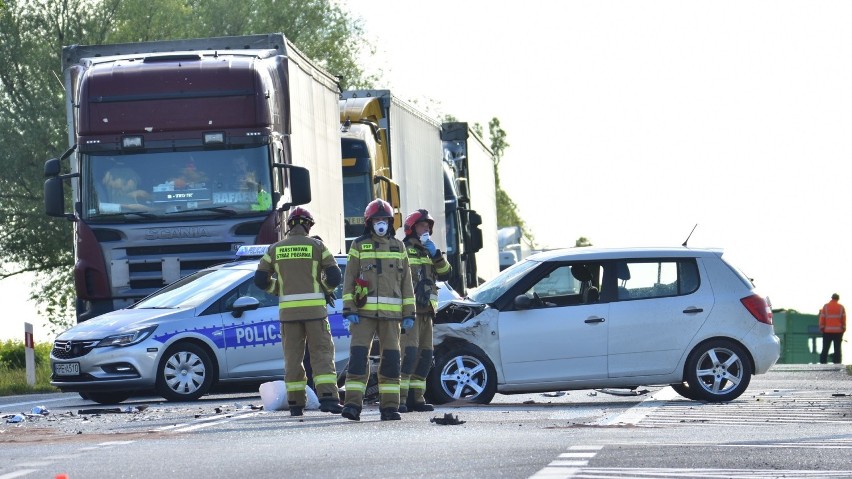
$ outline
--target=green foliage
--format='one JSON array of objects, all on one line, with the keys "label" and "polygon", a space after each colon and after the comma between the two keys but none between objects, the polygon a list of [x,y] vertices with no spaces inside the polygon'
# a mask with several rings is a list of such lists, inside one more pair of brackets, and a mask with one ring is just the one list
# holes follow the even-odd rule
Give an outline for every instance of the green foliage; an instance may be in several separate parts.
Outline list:
[{"label": "green foliage", "polygon": [[0,59],[0,183],[0,265],[0,279],[25,272],[36,272],[37,290],[32,293],[43,317],[47,317],[57,332],[73,322],[73,224],[66,220],[46,217],[43,210],[43,164],[46,159],[60,155],[67,148],[66,107],[60,59],[61,46],[73,44],[96,44],[261,33],[282,32],[308,56],[341,78],[341,87],[369,87],[375,78],[367,76],[356,61],[362,50],[372,51],[373,47],[365,41],[360,20],[354,20],[333,0],[248,0],[241,2],[218,0],[150,0],[145,2],[128,0],[0,0],[0,44],[4,45]]},{"label": "green foliage", "polygon": [[502,160],[505,150],[510,146],[506,139],[507,135],[501,126],[498,118],[494,117],[489,123],[489,127],[490,147],[494,156],[494,170],[496,187],[497,217],[498,226],[503,227],[518,226],[521,230],[522,234],[531,244],[535,244],[534,237],[525,222],[520,216],[517,204],[513,201],[506,191],[501,187],[499,173],[499,165]]},{"label": "green foliage", "polygon": [[34,347],[36,368],[36,385],[32,388],[26,381],[26,374],[24,350],[24,342],[8,340],[0,343],[0,396],[5,395],[38,392],[53,392],[57,390],[49,384],[51,374],[49,356],[53,344],[47,343],[37,343]]},{"label": "green foliage", "polygon": [[575,247],[585,247],[592,246],[592,245],[591,241],[587,238],[582,236],[577,239],[575,243]]}]

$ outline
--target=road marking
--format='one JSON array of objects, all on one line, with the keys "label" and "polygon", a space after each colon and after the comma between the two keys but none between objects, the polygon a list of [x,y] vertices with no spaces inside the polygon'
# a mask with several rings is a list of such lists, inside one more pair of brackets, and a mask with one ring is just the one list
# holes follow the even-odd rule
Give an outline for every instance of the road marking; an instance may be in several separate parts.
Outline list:
[{"label": "road marking", "polygon": [[[667,468],[614,468],[582,468],[573,475],[559,477],[588,478],[639,477],[644,479],[665,478],[706,478],[769,479],[794,477],[847,478],[852,475],[852,471],[806,470],[779,470],[771,469],[767,470],[733,469]],[[558,477],[556,476],[532,476],[536,477]]]},{"label": "road marking", "polygon": [[587,466],[589,461],[579,459],[592,459],[604,446],[590,445],[569,446],[568,452],[560,454],[558,459],[553,461],[530,478],[558,478],[565,479],[575,477],[575,474],[582,470],[579,466]]},{"label": "road marking", "polygon": [[624,412],[606,416],[592,424],[600,426],[621,425],[635,425],[659,408],[665,405],[671,400],[679,396],[670,386],[659,390],[641,402],[633,406]]},{"label": "road marking", "polygon": [[39,471],[36,469],[21,469],[23,470],[14,471],[6,474],[0,475],[0,479],[11,479],[21,477]]},{"label": "road marking", "polygon": [[32,404],[40,404],[53,402],[64,401],[68,401],[68,398],[57,398],[53,399],[30,401],[16,403],[0,404],[0,411],[2,408],[15,407],[23,405]]}]

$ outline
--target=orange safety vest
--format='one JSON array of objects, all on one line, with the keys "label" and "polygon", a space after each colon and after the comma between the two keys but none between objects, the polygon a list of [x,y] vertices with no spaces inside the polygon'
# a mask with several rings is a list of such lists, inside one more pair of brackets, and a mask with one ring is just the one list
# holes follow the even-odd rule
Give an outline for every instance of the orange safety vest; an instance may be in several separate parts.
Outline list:
[{"label": "orange safety vest", "polygon": [[840,304],[837,300],[832,300],[820,310],[819,323],[819,328],[822,333],[844,333],[846,329],[846,315],[844,306]]}]

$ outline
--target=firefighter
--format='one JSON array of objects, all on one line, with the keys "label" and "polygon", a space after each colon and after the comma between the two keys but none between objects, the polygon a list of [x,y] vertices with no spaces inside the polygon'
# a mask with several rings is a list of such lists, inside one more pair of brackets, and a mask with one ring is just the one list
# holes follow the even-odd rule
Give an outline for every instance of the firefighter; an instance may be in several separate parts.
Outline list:
[{"label": "firefighter", "polygon": [[401,359],[399,342],[402,322],[409,323],[413,322],[415,310],[409,263],[404,244],[394,237],[392,206],[384,200],[378,199],[368,204],[365,211],[365,233],[351,243],[343,284],[343,306],[344,324],[351,333],[350,359],[347,370],[345,404],[341,415],[351,420],[359,421],[369,372],[368,359],[374,336],[378,334],[380,354],[378,377],[381,421],[399,420],[400,390],[399,384]]},{"label": "firefighter", "polygon": [[820,311],[819,320],[819,329],[822,334],[822,349],[820,355],[820,364],[827,364],[829,347],[833,344],[834,349],[833,360],[834,364],[841,364],[842,358],[841,348],[842,338],[846,329],[846,315],[844,306],[839,303],[839,294],[832,294],[830,302],[826,303]]},{"label": "firefighter", "polygon": [[433,348],[432,337],[433,319],[437,310],[438,288],[435,280],[446,280],[450,278],[451,267],[430,237],[433,231],[434,220],[427,210],[420,209],[408,215],[404,222],[405,242],[410,265],[415,298],[416,314],[414,324],[404,324],[400,342],[403,357],[401,366],[400,395],[401,399],[400,412],[416,411],[420,412],[433,411],[435,407],[425,402],[426,377],[432,364]]},{"label": "firefighter", "polygon": [[334,360],[335,352],[326,310],[326,294],[340,284],[341,272],[333,256],[321,241],[307,236],[315,222],[309,211],[297,206],[288,216],[286,238],[270,246],[259,263],[254,279],[255,284],[268,292],[279,296],[279,316],[285,365],[285,378],[290,416],[302,416],[306,401],[307,378],[304,363],[306,344],[308,350],[314,375],[313,379],[320,402],[320,411],[336,414],[341,413]]}]

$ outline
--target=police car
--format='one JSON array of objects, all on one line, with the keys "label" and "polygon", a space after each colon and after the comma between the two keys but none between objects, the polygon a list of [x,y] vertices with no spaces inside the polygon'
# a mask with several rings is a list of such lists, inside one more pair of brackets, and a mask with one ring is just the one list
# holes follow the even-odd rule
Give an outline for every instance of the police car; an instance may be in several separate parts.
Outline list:
[{"label": "police car", "polygon": [[[57,336],[51,353],[52,385],[65,392],[79,392],[83,397],[99,403],[118,403],[134,395],[153,391],[171,401],[195,400],[207,393],[215,383],[255,383],[283,378],[283,354],[278,316],[278,297],[264,292],[254,285],[253,278],[259,258],[267,250],[265,244],[241,247],[236,261],[207,268],[171,284],[128,308],[111,312],[77,325]],[[342,308],[342,286],[338,286],[334,307],[328,306],[329,321],[336,351],[335,359],[338,375],[344,372],[348,361],[350,337],[343,325]],[[458,296],[444,284],[441,296],[443,302]],[[346,256],[336,256],[337,264],[345,271]]]}]

